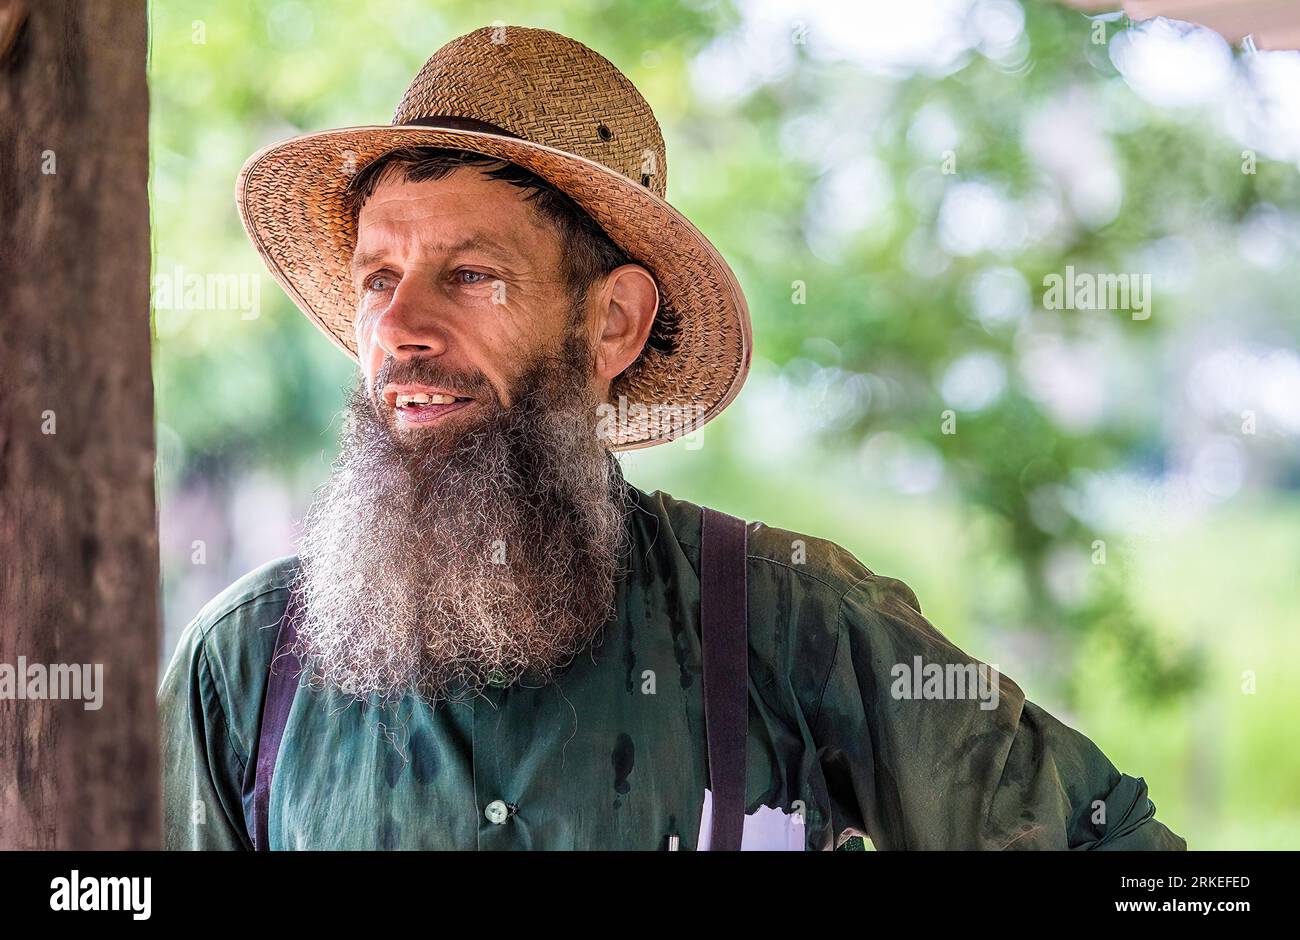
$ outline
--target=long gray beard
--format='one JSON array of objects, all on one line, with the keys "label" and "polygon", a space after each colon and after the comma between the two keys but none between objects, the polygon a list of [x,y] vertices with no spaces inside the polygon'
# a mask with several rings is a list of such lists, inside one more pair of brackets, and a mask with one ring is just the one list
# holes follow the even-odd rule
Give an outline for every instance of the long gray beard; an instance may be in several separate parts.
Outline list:
[{"label": "long gray beard", "polygon": [[615,588],[625,547],[626,491],[618,464],[595,435],[595,404],[573,390],[580,384],[554,365],[536,369],[512,407],[497,410],[452,441],[401,440],[383,423],[361,385],[352,395],[338,462],[309,512],[300,551],[301,571],[295,587],[302,608],[295,651],[311,673],[311,682],[331,686],[347,697],[383,706],[411,694],[423,701],[460,700],[479,694],[486,685],[545,685],[594,639],[614,611]]}]

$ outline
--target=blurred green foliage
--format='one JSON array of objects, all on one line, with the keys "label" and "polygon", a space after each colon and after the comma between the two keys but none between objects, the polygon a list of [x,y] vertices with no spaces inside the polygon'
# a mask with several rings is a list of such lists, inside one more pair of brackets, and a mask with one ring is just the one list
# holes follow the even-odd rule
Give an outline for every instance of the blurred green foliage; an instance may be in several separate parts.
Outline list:
[{"label": "blurred green foliage", "polygon": [[[750,387],[694,449],[680,442],[625,459],[633,482],[843,543],[873,568],[908,580],[941,630],[1016,677],[1033,697],[1077,720],[1125,770],[1146,776],[1165,817],[1196,846],[1300,843],[1300,775],[1279,714],[1299,704],[1276,670],[1278,657],[1293,657],[1297,563],[1296,436],[1273,431],[1241,439],[1233,412],[1188,417],[1187,374],[1192,352],[1231,342],[1296,349],[1294,242],[1284,265],[1250,266],[1233,246],[1263,210],[1294,220],[1300,200],[1297,166],[1260,155],[1255,173],[1242,173],[1243,145],[1200,109],[1155,107],[1128,87],[1083,16],[1051,3],[1024,3],[1020,36],[997,56],[973,47],[940,67],[874,68],[870,61],[820,53],[818,24],[793,20],[754,40],[749,7],[701,0],[573,3],[505,2],[488,11],[508,23],[553,28],[588,43],[624,70],[656,109],[669,147],[669,199],[713,239],[744,285],[754,321],[756,364]],[[281,295],[241,233],[232,198],[241,163],[256,149],[305,130],[388,121],[406,83],[438,45],[485,22],[481,5],[465,2],[167,2],[152,4],[152,136],[156,271],[260,276],[258,310],[155,310],[160,470],[169,637],[223,582],[288,546],[255,534],[269,479],[295,519],[328,468],[337,411],[353,368]],[[1238,496],[1213,501],[1191,522],[1145,529],[1096,505],[1097,483],[1116,471],[1157,482],[1206,441],[1235,433],[1251,470]],[[1156,272],[1150,320],[1119,312],[1049,311],[1041,308],[1043,277],[1070,267],[1089,272]],[[1084,388],[1044,389],[1043,371],[1094,373]],[[1079,418],[1061,403],[1092,395],[1102,403]],[[983,378],[962,399],[959,364]],[[1240,674],[1258,672],[1260,694],[1242,695]],[[865,14],[843,28],[870,28]]]}]

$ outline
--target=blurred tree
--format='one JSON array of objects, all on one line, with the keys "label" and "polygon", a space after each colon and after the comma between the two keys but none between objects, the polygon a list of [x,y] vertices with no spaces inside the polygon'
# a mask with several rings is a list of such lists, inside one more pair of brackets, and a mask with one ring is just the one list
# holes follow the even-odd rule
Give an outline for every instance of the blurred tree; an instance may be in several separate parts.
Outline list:
[{"label": "blurred tree", "polygon": [[[0,496],[0,656],[9,685],[0,703],[0,847],[8,849],[141,849],[159,846],[155,654],[159,639],[148,306],[149,240],[145,5],[139,0],[91,4],[54,0],[33,4],[8,2],[0,10],[0,67],[0,198],[6,222],[0,234]],[[70,667],[80,681],[55,679]],[[66,688],[84,700],[58,700]],[[28,669],[46,677],[30,686]]]}]

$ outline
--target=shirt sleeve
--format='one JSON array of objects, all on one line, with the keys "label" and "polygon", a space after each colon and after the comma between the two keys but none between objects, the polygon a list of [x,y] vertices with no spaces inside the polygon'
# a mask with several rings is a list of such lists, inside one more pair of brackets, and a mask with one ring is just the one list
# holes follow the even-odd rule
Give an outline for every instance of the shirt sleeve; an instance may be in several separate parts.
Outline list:
[{"label": "shirt sleeve", "polygon": [[164,848],[169,849],[210,850],[251,850],[252,846],[244,821],[241,788],[247,757],[237,749],[229,722],[229,711],[220,694],[200,620],[186,629],[159,688],[163,774]]},{"label": "shirt sleeve", "polygon": [[836,648],[812,728],[831,803],[834,832],[865,833],[879,849],[1186,849],[1186,843],[1156,819],[1144,780],[1120,773],[1094,743],[1028,700],[1013,681],[961,652],[921,616],[914,593],[900,581],[869,575],[842,597]]}]

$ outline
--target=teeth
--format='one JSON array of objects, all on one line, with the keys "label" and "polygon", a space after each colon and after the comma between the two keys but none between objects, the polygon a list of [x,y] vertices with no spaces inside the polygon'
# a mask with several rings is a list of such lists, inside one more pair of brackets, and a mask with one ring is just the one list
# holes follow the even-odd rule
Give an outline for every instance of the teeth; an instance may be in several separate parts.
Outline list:
[{"label": "teeth", "polygon": [[441,405],[452,404],[457,400],[454,396],[442,394],[414,393],[416,394],[400,394],[396,396],[395,406],[400,408],[409,405],[415,405],[436,404]]}]

